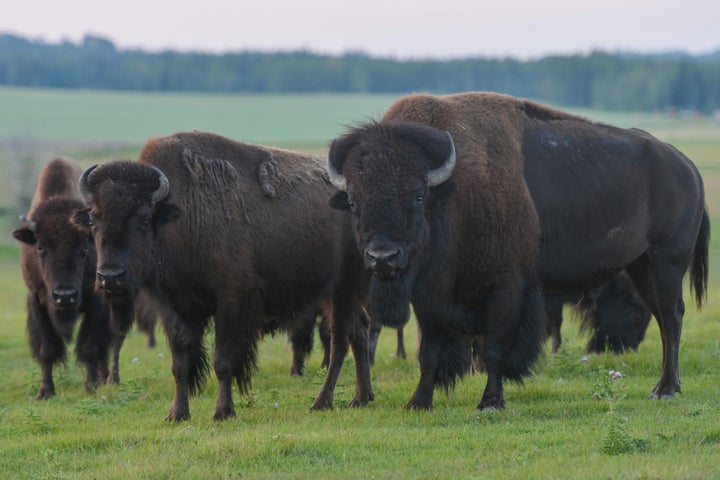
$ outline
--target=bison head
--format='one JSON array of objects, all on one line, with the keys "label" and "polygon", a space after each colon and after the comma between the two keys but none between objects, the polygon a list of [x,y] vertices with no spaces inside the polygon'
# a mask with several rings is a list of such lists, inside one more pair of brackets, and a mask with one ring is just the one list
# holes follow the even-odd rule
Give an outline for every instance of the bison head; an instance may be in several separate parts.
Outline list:
[{"label": "bison head", "polygon": [[82,202],[71,198],[55,197],[40,203],[32,214],[32,219],[21,217],[22,223],[20,227],[13,231],[13,236],[24,244],[23,261],[25,265],[25,274],[35,286],[40,304],[44,305],[57,332],[68,340],[72,335],[73,327],[83,301],[83,290],[91,291],[91,288],[83,288],[88,277],[92,278],[96,257],[89,233],[78,227],[72,221],[74,213],[86,208]]},{"label": "bison head", "polygon": [[341,191],[332,198],[331,204],[334,208],[350,210],[352,216],[355,238],[366,266],[374,275],[371,285],[371,308],[386,325],[402,324],[406,319],[413,279],[423,256],[429,255],[428,241],[442,218],[442,202],[455,187],[455,181],[449,180],[454,170],[456,159],[454,143],[449,133],[415,123],[372,123],[352,130],[332,143],[329,154],[328,171],[332,183]]},{"label": "bison head", "polygon": [[158,228],[179,217],[179,209],[166,201],[170,188],[168,179],[159,169],[141,163],[128,161],[115,161],[99,167],[92,166],[82,174],[79,183],[80,189],[91,207],[75,215],[75,222],[92,232],[98,256],[96,276],[96,287],[108,301],[112,309],[115,327],[123,331],[129,328],[130,317],[129,312],[133,301],[141,288],[150,282],[160,261],[157,256],[158,247],[156,240]]},{"label": "bison head", "polygon": [[597,300],[595,315],[593,336],[588,344],[587,351],[603,353],[606,349],[616,353],[621,353],[628,349],[637,350],[644,337],[651,318],[651,314],[635,290],[628,276],[623,273],[611,282],[600,294]]}]

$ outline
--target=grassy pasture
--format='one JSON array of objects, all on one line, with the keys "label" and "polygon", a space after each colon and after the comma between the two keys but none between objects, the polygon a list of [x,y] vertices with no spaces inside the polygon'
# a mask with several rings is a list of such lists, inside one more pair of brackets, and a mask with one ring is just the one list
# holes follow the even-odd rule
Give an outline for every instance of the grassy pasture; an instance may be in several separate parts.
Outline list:
[{"label": "grassy pasture", "polygon": [[[644,128],[675,144],[697,163],[704,176],[713,226],[710,289],[706,306],[700,313],[688,302],[679,358],[684,392],[671,401],[649,401],[644,399],[659,377],[662,349],[657,325],[652,324],[638,354],[584,355],[585,340],[567,312],[563,333],[567,341],[558,355],[545,357],[537,375],[521,386],[510,384],[506,386],[507,409],[499,412],[476,412],[486,377],[466,377],[449,396],[438,390],[433,412],[407,412],[402,409],[416,385],[419,373],[414,357],[416,329],[412,321],[405,332],[409,360],[394,359],[394,333],[383,331],[372,375],[376,401],[360,410],[345,407],[353,395],[353,361],[349,356],[341,373],[333,412],[306,412],[324,379],[318,344],[302,378],[289,378],[290,348],[283,334],[262,341],[259,367],[250,396],[235,399],[239,418],[218,424],[211,420],[217,388],[211,377],[205,392],[191,401],[192,420],[179,425],[163,422],[172,398],[171,358],[160,331],[160,345],[151,351],[141,333],[131,332],[121,356],[121,386],[103,386],[93,395],[84,394],[84,377],[71,355],[67,365],[56,370],[57,397],[47,402],[34,401],[40,377],[39,368],[30,357],[25,335],[25,288],[20,275],[16,244],[0,236],[0,419],[0,479],[253,478],[683,478],[720,478],[717,452],[720,447],[720,235],[720,127],[706,120],[660,116],[579,112],[597,120]],[[214,130],[244,141],[319,151],[347,123],[378,115],[393,99],[385,96],[344,98],[329,96],[268,97],[128,94],[0,89],[0,137],[29,136],[52,152],[78,157],[87,163],[133,153],[147,136],[188,128]],[[4,108],[13,103],[33,132],[12,129],[21,123]],[[286,120],[301,117],[311,105],[318,105],[307,125]],[[262,127],[247,117],[251,111],[260,115],[266,109]],[[79,112],[71,119],[60,113],[77,103]],[[0,225],[7,233],[15,221],[5,214]],[[627,376],[612,382],[608,370],[620,371]],[[247,124],[247,131],[229,129],[235,121]],[[153,110],[142,105],[166,106],[172,113]],[[55,118],[40,106],[54,104]],[[202,121],[183,123],[190,113]],[[0,163],[0,172],[7,178],[7,163]]]}]

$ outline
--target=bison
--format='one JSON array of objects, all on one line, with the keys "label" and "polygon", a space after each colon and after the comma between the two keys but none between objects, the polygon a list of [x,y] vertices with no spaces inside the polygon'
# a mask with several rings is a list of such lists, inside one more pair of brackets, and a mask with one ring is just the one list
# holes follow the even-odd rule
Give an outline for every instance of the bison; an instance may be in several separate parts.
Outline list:
[{"label": "bison", "polygon": [[87,373],[85,388],[90,393],[108,376],[108,354],[112,339],[107,308],[101,296],[94,292],[96,257],[95,247],[88,232],[73,223],[73,214],[88,208],[76,185],[82,169],[77,163],[67,158],[55,158],[42,169],[28,213],[22,219],[22,225],[13,232],[13,236],[21,242],[21,269],[28,289],[27,308],[27,329],[32,356],[41,365],[42,377],[37,399],[48,399],[56,394],[52,371],[55,364],[66,361],[66,344],[72,339],[78,318],[82,316],[75,347],[77,360],[85,366]]},{"label": "bison", "polygon": [[609,350],[615,353],[621,353],[628,349],[637,350],[644,337],[652,315],[635,290],[627,273],[622,272],[606,286],[599,290],[584,293],[574,292],[555,293],[546,295],[546,311],[548,318],[548,326],[547,331],[552,341],[552,351],[556,354],[562,342],[560,329],[563,321],[562,312],[564,304],[573,304],[582,319],[581,330],[590,330],[593,334],[587,345],[587,351],[591,353],[601,353]]},{"label": "bison", "polygon": [[[429,395],[433,383],[447,370],[444,349],[451,339],[480,331],[486,335],[484,349],[502,350],[510,341],[492,337],[494,324],[483,329],[466,319],[481,317],[477,313],[498,306],[493,272],[507,275],[516,270],[518,256],[535,252],[531,242],[518,246],[517,236],[535,239],[537,225],[529,213],[519,219],[512,203],[499,196],[527,190],[541,229],[536,275],[545,292],[588,291],[602,286],[625,268],[640,297],[659,323],[663,346],[662,374],[649,397],[666,399],[681,391],[677,359],[683,315],[682,280],[688,269],[697,307],[701,307],[707,290],[709,218],[705,208],[703,181],[694,164],[676,148],[639,129],[623,129],[596,122],[533,102],[495,93],[471,92],[444,96],[412,95],[394,102],[380,123],[359,127],[334,142],[329,159],[329,175],[342,193],[335,197],[335,204],[352,210],[357,241],[367,266],[375,272],[374,284],[382,282],[399,296],[402,290],[410,290],[423,331],[420,390]],[[457,144],[457,162],[452,162],[450,134]],[[410,402],[414,406],[430,405],[417,399],[417,393]],[[505,288],[505,299],[516,292]]]},{"label": "bison", "polygon": [[84,171],[79,184],[91,207],[76,216],[76,222],[92,230],[98,253],[97,288],[110,303],[113,324],[127,330],[129,307],[141,289],[149,293],[160,308],[173,359],[175,392],[167,420],[178,421],[190,418],[188,395],[202,389],[209,366],[202,337],[214,316],[215,350],[213,366],[220,386],[213,419],[222,420],[236,415],[232,395],[233,381],[244,393],[250,388],[252,373],[256,367],[257,343],[268,320],[286,326],[321,307],[329,316],[332,341],[327,379],[310,409],[332,409],[334,388],[350,344],[355,358],[356,388],[351,406],[362,405],[373,399],[369,370],[367,339],[368,327],[361,314],[369,278],[358,251],[349,247],[353,242],[348,219],[326,205],[334,190],[326,175],[323,158],[288,151],[240,143],[212,133],[188,132],[148,140],[136,161],[115,161]]},{"label": "bison", "polygon": [[[407,101],[396,103],[381,121],[358,126],[332,142],[328,162],[329,177],[340,191],[330,201],[334,208],[350,211],[356,242],[354,249],[362,254],[366,268],[372,272],[368,313],[390,326],[403,325],[411,302],[422,334],[418,354],[421,373],[419,383],[406,407],[412,409],[431,409],[436,384],[448,389],[470,369],[473,340],[483,336],[483,364],[489,376],[478,409],[505,407],[503,379],[519,380],[530,374],[541,353],[544,336],[543,298],[533,269],[540,238],[539,220],[523,176],[523,164],[520,146],[507,132],[515,127],[505,119],[487,118],[458,110],[457,115],[443,119],[432,103],[419,101],[416,106]],[[498,141],[485,141],[494,134]],[[424,117],[415,119],[411,111]]]}]

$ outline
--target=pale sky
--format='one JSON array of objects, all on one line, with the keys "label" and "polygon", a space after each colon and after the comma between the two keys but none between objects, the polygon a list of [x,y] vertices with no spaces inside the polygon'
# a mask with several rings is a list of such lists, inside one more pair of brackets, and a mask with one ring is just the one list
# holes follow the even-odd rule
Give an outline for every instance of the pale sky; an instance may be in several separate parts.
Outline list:
[{"label": "pale sky", "polygon": [[679,50],[694,54],[720,51],[720,0],[499,0],[492,2],[477,0],[355,0],[351,2],[335,0],[15,0],[3,7],[0,16],[0,31],[52,42],[65,39],[77,42],[87,33],[106,37],[122,49],[139,48],[155,51],[165,49],[217,52],[249,50],[289,50],[306,49],[320,53],[340,54],[350,51],[360,51],[376,56],[403,58],[448,58],[464,56],[535,58],[549,54],[588,53],[593,50],[652,52]]}]

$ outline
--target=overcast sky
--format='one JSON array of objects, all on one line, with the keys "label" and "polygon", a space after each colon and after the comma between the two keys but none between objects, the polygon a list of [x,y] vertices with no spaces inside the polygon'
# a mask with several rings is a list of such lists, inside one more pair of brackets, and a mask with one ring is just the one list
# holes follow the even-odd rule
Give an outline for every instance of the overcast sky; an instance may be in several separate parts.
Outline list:
[{"label": "overcast sky", "polygon": [[351,2],[334,0],[18,0],[2,9],[0,16],[0,31],[53,42],[65,39],[77,42],[87,33],[106,37],[122,48],[193,50],[214,52],[248,50],[287,50],[308,49],[316,52],[337,54],[352,51],[399,58],[445,58],[468,56],[535,58],[549,54],[588,53],[594,49],[651,52],[678,50],[694,53],[707,53],[720,50],[720,0],[499,0],[491,2],[479,0],[355,0]]}]

